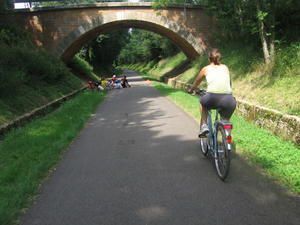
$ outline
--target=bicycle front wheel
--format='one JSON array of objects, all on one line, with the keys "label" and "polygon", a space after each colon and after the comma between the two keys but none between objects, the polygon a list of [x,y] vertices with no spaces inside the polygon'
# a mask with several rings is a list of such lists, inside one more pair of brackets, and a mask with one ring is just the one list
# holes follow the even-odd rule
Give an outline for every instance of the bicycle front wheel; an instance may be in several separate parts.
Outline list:
[{"label": "bicycle front wheel", "polygon": [[221,124],[219,124],[218,126],[217,124],[216,136],[216,140],[215,159],[215,165],[219,178],[224,181],[228,175],[230,167],[231,157],[231,153],[229,149],[227,144],[226,139],[225,131]]}]

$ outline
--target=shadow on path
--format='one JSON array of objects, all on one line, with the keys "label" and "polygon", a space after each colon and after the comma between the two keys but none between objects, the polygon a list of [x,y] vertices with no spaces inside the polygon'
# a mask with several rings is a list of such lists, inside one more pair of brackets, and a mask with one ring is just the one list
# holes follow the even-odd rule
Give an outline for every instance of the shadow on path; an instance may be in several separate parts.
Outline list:
[{"label": "shadow on path", "polygon": [[41,193],[36,202],[22,218],[22,225],[143,225],[220,225],[299,225],[300,220],[299,209],[300,204],[299,198],[287,195],[285,191],[247,164],[244,160],[237,158],[232,161],[232,167],[230,176],[227,182],[223,182],[218,179],[210,161],[202,156],[196,137],[198,126],[196,122],[184,112],[131,72],[127,74],[133,87],[125,89],[111,91],[78,137],[72,144],[55,171],[42,187]]}]

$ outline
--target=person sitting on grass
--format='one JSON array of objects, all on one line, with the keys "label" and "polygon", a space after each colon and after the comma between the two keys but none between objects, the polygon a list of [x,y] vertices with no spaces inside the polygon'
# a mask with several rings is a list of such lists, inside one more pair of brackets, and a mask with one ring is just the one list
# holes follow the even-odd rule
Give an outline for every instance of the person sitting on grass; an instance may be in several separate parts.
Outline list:
[{"label": "person sitting on grass", "polygon": [[115,84],[117,80],[117,79],[116,75],[113,75],[110,81],[109,81],[111,89],[115,88]]},{"label": "person sitting on grass", "polygon": [[89,80],[88,83],[88,89],[93,90],[95,87],[95,85],[93,81]]},{"label": "person sitting on grass", "polygon": [[122,87],[121,82],[119,79],[117,79],[114,84],[114,88],[119,89],[123,88]]},{"label": "person sitting on grass", "polygon": [[104,89],[101,85],[101,80],[99,81],[95,81],[94,84],[98,91],[103,91]]},{"label": "person sitting on grass", "polygon": [[105,89],[107,90],[111,88],[109,88],[110,85],[108,81],[106,79],[102,78],[100,81],[100,85]]},{"label": "person sitting on grass", "polygon": [[124,75],[121,81],[121,84],[123,88],[131,87],[129,83],[128,82],[127,77]]}]

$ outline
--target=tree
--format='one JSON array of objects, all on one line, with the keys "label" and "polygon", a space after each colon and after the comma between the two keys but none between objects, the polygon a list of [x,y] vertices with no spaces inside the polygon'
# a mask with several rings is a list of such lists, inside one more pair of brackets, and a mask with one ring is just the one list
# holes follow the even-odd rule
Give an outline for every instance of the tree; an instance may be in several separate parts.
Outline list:
[{"label": "tree", "polygon": [[152,32],[136,29],[131,29],[129,33],[130,35],[127,43],[122,49],[118,58],[119,63],[128,63],[145,62],[158,59],[162,57],[166,57],[171,55],[178,51],[177,47],[173,45],[171,41],[166,38]]},{"label": "tree", "polygon": [[261,0],[256,0],[257,19],[258,21],[258,29],[262,47],[264,58],[266,64],[269,64],[274,61],[275,53],[275,1]]},{"label": "tree", "polygon": [[299,1],[293,0],[257,0],[255,1],[257,13],[258,29],[264,56],[265,64],[269,64],[275,61],[275,45],[276,41],[275,37],[278,36],[278,40],[283,38],[284,34],[283,33],[280,38],[277,33],[280,29],[279,27],[283,27],[286,23],[282,14],[287,14],[289,18],[291,13],[292,15],[294,11],[300,13],[300,6]]},{"label": "tree", "polygon": [[[287,38],[291,33],[297,33],[293,35],[293,39],[299,38],[300,5],[300,0],[192,0],[191,4],[200,4],[205,5],[209,12],[216,18],[220,28],[218,35],[222,39],[244,40],[253,42],[260,41],[261,47],[265,62],[267,64],[274,62],[275,56],[275,43],[280,40]],[[174,0],[156,0],[156,5],[162,7],[174,2]],[[292,32],[287,29],[291,30],[291,26],[295,26]],[[179,0],[175,2],[187,2],[183,0]]]},{"label": "tree", "polygon": [[125,46],[128,41],[128,29],[122,29],[113,32],[104,34],[100,34],[97,38],[93,40],[82,48],[80,52],[81,57],[85,59],[94,66],[102,66],[107,67],[111,66],[116,59],[120,52],[123,46]]}]

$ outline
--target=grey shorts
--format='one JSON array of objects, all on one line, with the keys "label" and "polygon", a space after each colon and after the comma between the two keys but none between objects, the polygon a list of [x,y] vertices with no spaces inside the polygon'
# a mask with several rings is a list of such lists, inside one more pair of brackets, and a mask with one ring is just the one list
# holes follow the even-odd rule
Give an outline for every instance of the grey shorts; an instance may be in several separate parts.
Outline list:
[{"label": "grey shorts", "polygon": [[209,110],[214,109],[218,109],[220,112],[221,117],[225,119],[230,119],[236,107],[236,101],[232,94],[220,94],[210,93],[206,93],[205,95],[200,97],[200,101],[201,105],[202,105]]}]

